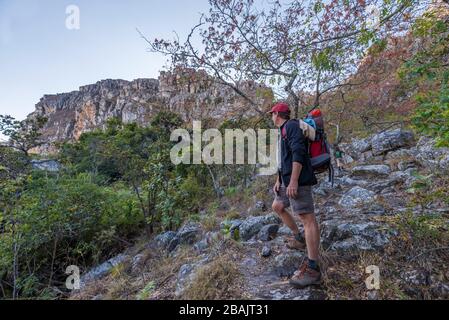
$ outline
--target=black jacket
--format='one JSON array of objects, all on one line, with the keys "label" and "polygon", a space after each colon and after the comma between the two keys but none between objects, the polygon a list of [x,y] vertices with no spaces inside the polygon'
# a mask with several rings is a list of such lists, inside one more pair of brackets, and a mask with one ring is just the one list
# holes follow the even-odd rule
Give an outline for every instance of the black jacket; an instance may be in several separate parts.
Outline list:
[{"label": "black jacket", "polygon": [[[292,163],[297,162],[301,163],[302,167],[299,178],[298,185],[302,186],[309,185],[313,185],[317,184],[317,180],[313,170],[308,152],[308,142],[299,126],[298,120],[292,119],[283,124],[280,129],[281,133],[281,171],[279,175],[285,186],[289,186],[292,170]],[[286,137],[282,137],[282,133],[285,126]]]}]

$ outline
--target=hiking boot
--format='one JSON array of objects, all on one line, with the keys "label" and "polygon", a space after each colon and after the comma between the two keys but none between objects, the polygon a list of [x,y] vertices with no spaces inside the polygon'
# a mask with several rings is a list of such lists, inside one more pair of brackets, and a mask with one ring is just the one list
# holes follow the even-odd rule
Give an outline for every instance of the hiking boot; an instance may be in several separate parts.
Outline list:
[{"label": "hiking boot", "polygon": [[299,270],[295,272],[291,279],[289,281],[290,284],[297,288],[304,288],[311,285],[316,285],[321,283],[321,273],[319,270],[315,270],[309,267],[308,263],[306,260],[302,265]]},{"label": "hiking boot", "polygon": [[295,237],[288,237],[286,243],[286,247],[293,250],[305,250],[306,246],[306,244],[295,239]]}]

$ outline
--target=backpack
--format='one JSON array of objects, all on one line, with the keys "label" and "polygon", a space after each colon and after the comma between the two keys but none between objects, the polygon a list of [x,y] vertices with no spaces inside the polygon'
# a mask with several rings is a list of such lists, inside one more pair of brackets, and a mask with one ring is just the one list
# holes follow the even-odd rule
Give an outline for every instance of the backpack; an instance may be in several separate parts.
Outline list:
[{"label": "backpack", "polygon": [[[324,128],[324,120],[321,111],[318,109],[313,109],[304,120],[299,119],[299,126],[306,138],[306,145],[313,169],[316,174],[319,174],[328,171],[329,175],[329,180],[333,187],[334,181],[334,170],[331,161],[331,154]],[[287,136],[286,129],[284,126],[281,133],[284,140]]]}]

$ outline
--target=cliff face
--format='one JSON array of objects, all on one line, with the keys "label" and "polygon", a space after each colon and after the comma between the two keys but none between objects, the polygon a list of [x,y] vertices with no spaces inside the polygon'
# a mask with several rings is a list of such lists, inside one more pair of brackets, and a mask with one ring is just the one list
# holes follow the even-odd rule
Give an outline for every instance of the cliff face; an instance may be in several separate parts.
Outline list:
[{"label": "cliff face", "polygon": [[[246,100],[239,96],[228,86],[218,84],[204,72],[188,70],[176,70],[172,72],[162,72],[158,79],[139,79],[132,81],[105,79],[94,84],[80,87],[78,91],[53,95],[44,95],[36,106],[36,110],[27,117],[43,116],[47,117],[48,121],[42,131],[44,137],[48,144],[33,151],[39,153],[50,153],[56,151],[52,143],[56,142],[77,140],[81,134],[96,128],[102,128],[110,117],[118,117],[125,123],[136,122],[142,125],[148,124],[151,118],[158,112],[163,110],[178,113],[187,122],[207,118],[220,119],[240,115],[256,115],[256,111]],[[271,91],[263,86],[249,82],[242,85],[246,93],[264,109],[271,101]]]}]

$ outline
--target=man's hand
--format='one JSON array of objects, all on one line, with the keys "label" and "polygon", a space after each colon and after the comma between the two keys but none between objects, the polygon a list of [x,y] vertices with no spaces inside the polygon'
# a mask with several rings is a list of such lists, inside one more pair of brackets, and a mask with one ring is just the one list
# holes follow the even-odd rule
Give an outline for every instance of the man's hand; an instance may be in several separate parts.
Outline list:
[{"label": "man's hand", "polygon": [[292,198],[296,198],[298,189],[298,182],[294,180],[291,180],[288,187],[287,188],[286,193],[288,197]]},{"label": "man's hand", "polygon": [[273,188],[274,193],[277,194],[279,192],[280,186],[280,182],[278,181],[277,180]]}]

